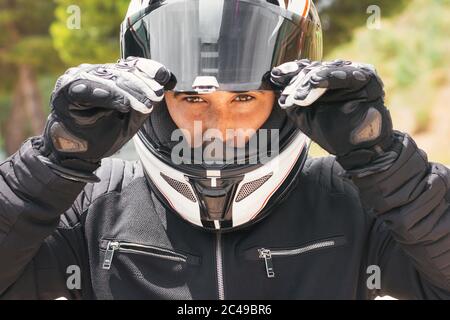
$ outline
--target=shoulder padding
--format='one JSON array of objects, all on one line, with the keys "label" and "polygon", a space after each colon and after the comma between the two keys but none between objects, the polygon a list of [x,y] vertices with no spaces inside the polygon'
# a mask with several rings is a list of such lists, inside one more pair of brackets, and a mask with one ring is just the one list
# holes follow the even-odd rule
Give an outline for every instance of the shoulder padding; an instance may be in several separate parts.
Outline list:
[{"label": "shoulder padding", "polygon": [[80,224],[84,215],[84,213],[95,200],[102,196],[112,192],[120,192],[134,180],[144,176],[141,163],[137,161],[126,161],[119,159],[109,158],[103,160],[100,168],[95,173],[100,178],[100,182],[97,183],[87,184],[84,189],[77,198],[70,209],[65,212],[61,217],[59,228],[72,228]]},{"label": "shoulder padding", "polygon": [[333,194],[346,194],[344,195],[359,197],[357,188],[356,187],[351,180],[345,177],[345,171],[336,160],[334,156],[328,156],[330,157],[308,158],[304,167],[302,176],[306,181],[322,188]]},{"label": "shoulder padding", "polygon": [[112,192],[120,192],[134,180],[144,176],[142,167],[140,161],[127,161],[120,159],[112,158],[108,158],[103,160],[100,168],[96,171],[96,175],[100,178],[100,182],[93,184],[88,184],[85,188],[84,194],[85,202],[84,206],[88,205],[94,201],[94,200],[103,195]]}]

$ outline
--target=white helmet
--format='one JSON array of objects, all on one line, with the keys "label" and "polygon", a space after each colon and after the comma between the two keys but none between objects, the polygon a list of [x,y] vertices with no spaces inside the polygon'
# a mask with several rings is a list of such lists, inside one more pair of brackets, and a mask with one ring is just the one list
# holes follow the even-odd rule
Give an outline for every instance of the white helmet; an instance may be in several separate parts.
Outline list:
[{"label": "white helmet", "polygon": [[[279,88],[273,87],[268,78],[272,68],[286,62],[306,58],[313,60],[322,60],[322,36],[320,22],[316,9],[311,0],[157,0],[149,1],[133,0],[130,5],[127,17],[122,26],[121,44],[123,57],[134,56],[149,58],[164,64],[172,73],[173,77],[168,89],[180,92],[195,92],[199,94],[219,90],[230,91],[273,90],[279,93]],[[257,136],[257,151],[247,146],[240,160],[234,153],[233,161],[212,162],[185,156],[183,163],[174,163],[173,150],[179,141],[172,141],[171,136],[176,127],[163,103],[153,113],[135,138],[135,145],[149,180],[159,198],[184,219],[197,226],[212,230],[228,230],[247,225],[262,218],[288,194],[303,166],[309,149],[309,140],[287,117],[285,112],[276,105],[268,120],[259,131],[272,136],[275,131],[280,139],[274,143]],[[262,149],[267,154],[263,162]],[[278,148],[274,152],[272,148],[275,143]]]}]

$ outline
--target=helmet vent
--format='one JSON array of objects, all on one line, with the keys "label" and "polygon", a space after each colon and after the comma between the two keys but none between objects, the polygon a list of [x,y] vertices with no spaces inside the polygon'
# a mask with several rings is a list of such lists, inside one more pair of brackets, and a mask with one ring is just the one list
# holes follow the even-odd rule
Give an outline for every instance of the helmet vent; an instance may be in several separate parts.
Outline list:
[{"label": "helmet vent", "polygon": [[162,173],[160,173],[161,177],[173,188],[182,195],[188,199],[193,202],[197,202],[196,198],[195,197],[191,191],[188,185],[185,183],[178,181],[167,176]]},{"label": "helmet vent", "polygon": [[239,202],[246,198],[258,189],[266,182],[267,182],[272,175],[273,174],[269,174],[259,179],[244,184],[241,188],[236,198],[236,202]]}]

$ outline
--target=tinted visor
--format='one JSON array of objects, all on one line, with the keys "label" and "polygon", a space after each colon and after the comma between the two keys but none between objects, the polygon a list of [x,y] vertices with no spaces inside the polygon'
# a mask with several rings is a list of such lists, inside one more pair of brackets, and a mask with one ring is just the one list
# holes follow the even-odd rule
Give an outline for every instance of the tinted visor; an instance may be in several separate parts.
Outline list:
[{"label": "tinted visor", "polygon": [[193,91],[213,87],[217,90],[240,91],[267,89],[266,77],[269,71],[274,67],[289,61],[305,58],[319,61],[322,57],[322,36],[320,23],[316,15],[312,14],[304,18],[265,1],[253,0],[170,0],[150,5],[147,9],[128,18],[123,24],[122,57],[135,56],[156,60],[168,67],[176,78],[175,91]]}]

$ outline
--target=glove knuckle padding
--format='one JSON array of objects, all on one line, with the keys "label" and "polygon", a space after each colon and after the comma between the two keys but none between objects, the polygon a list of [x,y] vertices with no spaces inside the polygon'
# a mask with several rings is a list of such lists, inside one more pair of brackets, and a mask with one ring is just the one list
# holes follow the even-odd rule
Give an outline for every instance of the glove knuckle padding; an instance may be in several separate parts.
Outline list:
[{"label": "glove knuckle padding", "polygon": [[82,153],[88,151],[88,145],[87,141],[80,138],[76,136],[67,130],[63,124],[59,122],[55,122],[49,126],[49,134],[52,140],[53,145],[57,151],[67,153]]},{"label": "glove knuckle padding", "polygon": [[382,128],[382,116],[380,112],[376,109],[371,106],[367,111],[364,120],[362,120],[361,124],[354,129],[350,134],[350,143],[354,145],[358,145],[365,142],[373,141],[380,137]]},{"label": "glove knuckle padding", "polygon": [[[346,169],[366,165],[377,157],[392,144],[392,123],[389,112],[384,105],[384,94],[383,85],[372,65],[357,64],[347,61],[338,60],[330,62],[314,62],[306,66],[293,77],[289,84],[283,91],[279,102],[281,107],[287,108],[288,114],[302,131],[330,153],[336,155],[340,164]],[[288,110],[291,105],[296,105],[296,111]],[[387,157],[392,160],[391,156]]]},{"label": "glove knuckle padding", "polygon": [[[333,91],[327,99],[332,99],[341,95],[356,92],[361,90],[374,80],[378,85],[377,91],[373,85],[369,86],[371,94],[380,96],[382,91],[382,83],[372,66],[360,64],[354,64],[349,61],[338,60],[330,62],[312,62],[293,72],[296,63],[287,63],[279,67],[278,70],[281,75],[274,75],[272,71],[272,78],[275,78],[274,82],[278,82],[286,84],[285,89],[282,94],[283,98],[280,102],[281,107],[289,107],[293,105],[302,106],[308,106],[319,100],[327,89]],[[290,83],[282,77],[289,75],[291,80]],[[283,68],[291,73],[282,73]],[[319,90],[321,88],[326,90]]]},{"label": "glove knuckle padding", "polygon": [[110,88],[101,83],[94,82],[89,80],[82,79],[73,81],[68,87],[67,92],[68,96],[71,102],[76,104],[82,107],[87,107],[91,106],[102,107],[108,108],[112,94]]},{"label": "glove knuckle padding", "polygon": [[153,107],[154,103],[163,100],[163,86],[152,78],[156,76],[166,79],[168,71],[159,63],[142,59],[129,59],[116,64],[94,65],[82,65],[76,68],[69,69],[58,81],[51,99],[52,113],[47,124],[44,136],[46,142],[54,152],[53,160],[60,164],[76,169],[78,159],[92,163],[97,163],[103,158],[112,155],[134,136],[147,118]]}]

